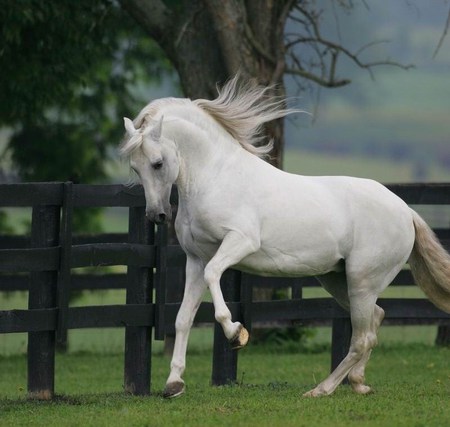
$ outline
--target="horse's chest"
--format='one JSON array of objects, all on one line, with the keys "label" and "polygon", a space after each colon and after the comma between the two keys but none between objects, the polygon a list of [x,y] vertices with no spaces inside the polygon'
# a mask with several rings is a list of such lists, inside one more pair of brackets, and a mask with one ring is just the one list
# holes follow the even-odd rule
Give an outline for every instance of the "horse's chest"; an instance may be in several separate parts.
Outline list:
[{"label": "horse's chest", "polygon": [[219,230],[205,230],[205,228],[195,220],[189,220],[189,218],[185,218],[178,221],[177,217],[176,230],[177,236],[180,243],[184,250],[194,255],[207,262],[213,257],[220,245],[222,239]]}]

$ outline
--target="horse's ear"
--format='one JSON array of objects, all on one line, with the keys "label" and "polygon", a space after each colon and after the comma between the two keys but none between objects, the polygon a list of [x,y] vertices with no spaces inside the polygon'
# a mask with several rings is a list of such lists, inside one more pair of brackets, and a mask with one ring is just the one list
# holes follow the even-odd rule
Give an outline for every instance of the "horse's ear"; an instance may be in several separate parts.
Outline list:
[{"label": "horse's ear", "polygon": [[130,136],[134,135],[135,134],[137,130],[136,130],[132,121],[128,118],[124,117],[124,125],[127,132]]},{"label": "horse's ear", "polygon": [[162,132],[162,125],[164,116],[162,115],[160,119],[156,125],[151,129],[150,133],[153,140],[158,141],[160,140]]}]

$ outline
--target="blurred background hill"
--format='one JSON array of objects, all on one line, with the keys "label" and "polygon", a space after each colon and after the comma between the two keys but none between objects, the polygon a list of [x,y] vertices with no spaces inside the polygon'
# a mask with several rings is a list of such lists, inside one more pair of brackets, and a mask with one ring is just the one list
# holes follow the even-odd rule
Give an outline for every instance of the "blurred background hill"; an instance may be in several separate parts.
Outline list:
[{"label": "blurred background hill", "polygon": [[[347,63],[341,63],[342,74],[350,76],[352,83],[344,88],[303,93],[298,103],[306,110],[313,113],[313,118],[305,117],[297,121],[289,120],[286,129],[286,143],[285,168],[294,171],[300,162],[306,174],[353,174],[375,178],[384,182],[401,181],[448,181],[450,177],[450,42],[447,38],[433,58],[446,21],[446,5],[442,3],[409,2],[405,1],[389,2],[380,1],[358,6],[348,15],[339,10],[327,10],[325,27],[332,34],[337,34],[346,44],[355,48],[374,41],[379,43],[368,48],[365,54],[377,58],[392,58],[404,64],[413,64],[414,68],[407,70],[384,66],[374,69],[374,76]],[[287,79],[288,89],[291,96],[296,94],[295,84]],[[305,162],[300,159],[303,153],[306,158]]]}]

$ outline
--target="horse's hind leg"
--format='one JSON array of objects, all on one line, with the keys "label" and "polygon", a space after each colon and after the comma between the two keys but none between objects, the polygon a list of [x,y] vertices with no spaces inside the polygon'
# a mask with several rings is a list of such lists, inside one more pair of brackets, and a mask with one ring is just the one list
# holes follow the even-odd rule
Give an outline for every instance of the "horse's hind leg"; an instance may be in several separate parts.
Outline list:
[{"label": "horse's hind leg", "polygon": [[[345,310],[350,311],[350,303],[348,295],[347,279],[345,273],[331,273],[317,278],[321,284],[336,300]],[[364,384],[365,378],[365,368],[370,357],[371,350],[368,350],[361,359],[349,372],[348,377],[350,383],[354,391],[360,394],[366,394],[370,392],[371,388]],[[374,310],[372,319],[371,332],[376,335],[379,327],[384,317],[384,310],[376,304]]]},{"label": "horse's hind leg", "polygon": [[[348,377],[350,383],[354,391],[360,394],[366,394],[371,392],[371,388],[364,384],[365,378],[365,369],[371,355],[372,349],[369,349],[366,353],[362,358],[349,372]],[[374,312],[372,319],[372,333],[377,337],[378,330],[381,323],[384,318],[384,310],[376,304]]]},{"label": "horse's hind leg", "polygon": [[329,377],[319,384],[317,387],[305,394],[305,396],[314,396],[330,395],[356,365],[363,360],[364,356],[376,345],[376,335],[371,331],[372,319],[375,308],[376,295],[371,295],[364,294],[360,295],[349,295],[351,322],[352,320],[352,336],[349,351],[347,355]]},{"label": "horse's hind leg", "polygon": [[331,394],[347,375],[352,371],[349,379],[355,390],[360,393],[367,393],[370,389],[363,385],[364,375],[364,369],[370,354],[371,349],[377,344],[377,329],[383,317],[383,312],[381,308],[377,308],[376,303],[378,296],[391,282],[401,269],[407,259],[409,252],[405,251],[397,256],[393,252],[390,256],[379,257],[375,261],[365,253],[361,251],[354,251],[358,256],[346,260],[346,272],[348,295],[348,300],[352,325],[352,334],[349,353],[327,379],[321,383],[317,387],[306,394],[306,396],[318,396]]}]

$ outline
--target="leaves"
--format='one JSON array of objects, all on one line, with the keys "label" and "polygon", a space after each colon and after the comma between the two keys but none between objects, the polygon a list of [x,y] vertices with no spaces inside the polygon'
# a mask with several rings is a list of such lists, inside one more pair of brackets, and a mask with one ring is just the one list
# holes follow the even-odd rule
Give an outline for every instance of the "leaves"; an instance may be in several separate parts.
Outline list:
[{"label": "leaves", "polygon": [[12,160],[22,179],[37,181],[41,180],[70,179],[92,182],[104,178],[103,164],[107,156],[106,145],[112,144],[116,145],[123,134],[121,116],[137,110],[147,100],[139,99],[133,89],[138,81],[144,84],[158,79],[169,67],[156,45],[114,2],[107,0],[90,0],[47,2],[35,0],[23,0],[15,2],[0,0],[0,30],[4,43],[0,49],[0,59],[2,71],[0,75],[0,92],[2,99],[8,101],[0,103],[0,124],[15,128],[15,133],[8,146]]}]

